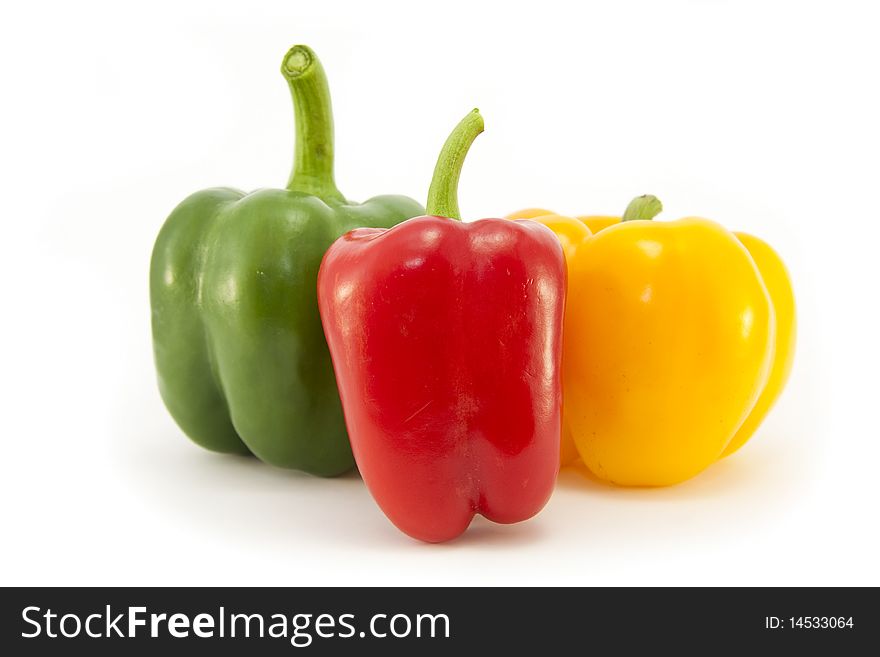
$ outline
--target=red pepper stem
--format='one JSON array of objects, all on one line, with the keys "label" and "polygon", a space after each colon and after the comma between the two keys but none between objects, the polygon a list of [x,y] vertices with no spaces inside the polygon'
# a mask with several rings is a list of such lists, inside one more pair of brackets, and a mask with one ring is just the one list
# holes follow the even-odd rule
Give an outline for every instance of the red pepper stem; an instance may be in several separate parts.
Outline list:
[{"label": "red pepper stem", "polygon": [[441,151],[436,164],[428,194],[426,214],[446,217],[461,220],[457,194],[460,176],[466,155],[475,138],[484,130],[484,123],[478,109],[474,109],[463,118],[448,137]]},{"label": "red pepper stem", "polygon": [[312,49],[303,45],[296,45],[289,50],[282,61],[281,71],[288,83],[294,105],[295,141],[293,166],[287,185],[287,189],[321,197],[326,200],[346,200],[337,188],[334,179],[334,141],[332,108],[328,84],[323,67]]},{"label": "red pepper stem", "polygon": [[656,197],[652,195],[643,195],[633,199],[626,208],[621,220],[623,222],[635,220],[651,220],[662,211],[663,207],[661,201]]}]

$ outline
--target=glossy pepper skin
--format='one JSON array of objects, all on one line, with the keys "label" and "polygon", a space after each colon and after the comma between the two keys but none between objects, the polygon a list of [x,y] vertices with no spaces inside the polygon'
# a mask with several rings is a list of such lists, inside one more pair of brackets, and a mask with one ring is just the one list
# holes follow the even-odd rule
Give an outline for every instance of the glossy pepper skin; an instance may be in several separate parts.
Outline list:
[{"label": "glossy pepper skin", "polygon": [[749,439],[781,393],[793,364],[796,328],[794,296],[785,265],[769,245],[751,235],[730,232],[714,222],[693,218],[669,222],[648,222],[661,208],[654,196],[635,199],[624,218],[591,216],[573,218],[538,209],[519,211],[508,218],[528,217],[553,229],[565,249],[570,278],[565,324],[564,369],[565,400],[561,454],[565,465],[579,456],[596,477],[621,485],[652,486],[675,484],[694,476],[715,461],[734,452]]},{"label": "glossy pepper skin", "polygon": [[320,310],[336,373],[356,461],[369,490],[390,520],[409,536],[432,543],[452,539],[465,531],[476,512],[498,523],[514,523],[534,516],[549,499],[558,472],[561,413],[561,340],[565,287],[565,267],[561,247],[551,232],[539,224],[492,219],[460,223],[454,196],[464,152],[482,128],[482,120],[476,111],[467,116],[449,138],[438,161],[428,203],[430,215],[412,219],[388,230],[360,228],[335,241],[323,259],[318,281]]},{"label": "glossy pepper skin", "polygon": [[335,186],[333,175],[333,128],[329,93],[323,69],[312,49],[297,45],[286,54],[281,68],[293,96],[297,137],[293,170],[286,189],[262,189],[248,194],[229,188],[206,189],[189,196],[168,217],[153,248],[150,277],[154,353],[162,399],[181,429],[196,443],[213,451],[255,455],[269,464],[329,476],[348,471],[354,464],[331,365],[318,314],[316,292],[317,271],[325,250],[338,236],[357,226],[390,226],[424,211],[416,201],[400,196],[379,196],[359,205],[346,200]]}]

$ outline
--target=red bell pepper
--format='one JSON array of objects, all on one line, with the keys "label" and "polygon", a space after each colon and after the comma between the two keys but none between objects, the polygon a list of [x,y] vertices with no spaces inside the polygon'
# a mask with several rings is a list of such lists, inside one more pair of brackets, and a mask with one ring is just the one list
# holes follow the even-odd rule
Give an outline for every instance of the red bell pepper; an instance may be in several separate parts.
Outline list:
[{"label": "red bell pepper", "polygon": [[566,274],[563,252],[552,232],[536,222],[486,219],[469,223],[458,222],[457,185],[465,153],[484,125],[476,109],[462,121],[448,139],[439,158],[429,194],[428,211],[436,216],[415,217],[390,229],[359,228],[339,238],[325,254],[318,277],[319,308],[328,341],[355,459],[369,490],[391,521],[408,535],[431,543],[452,539],[466,530],[476,512],[501,524],[530,519],[547,503],[558,472],[562,394],[560,385],[562,329]]}]

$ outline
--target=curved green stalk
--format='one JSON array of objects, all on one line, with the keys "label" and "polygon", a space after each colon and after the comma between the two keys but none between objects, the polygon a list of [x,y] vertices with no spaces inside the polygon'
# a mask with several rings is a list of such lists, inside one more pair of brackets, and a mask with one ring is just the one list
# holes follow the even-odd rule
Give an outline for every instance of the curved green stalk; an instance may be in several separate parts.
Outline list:
[{"label": "curved green stalk", "polygon": [[447,217],[457,220],[461,219],[457,195],[459,180],[465,157],[473,141],[484,129],[484,123],[478,109],[474,109],[462,119],[446,140],[437,161],[429,190],[426,210],[428,214]]}]

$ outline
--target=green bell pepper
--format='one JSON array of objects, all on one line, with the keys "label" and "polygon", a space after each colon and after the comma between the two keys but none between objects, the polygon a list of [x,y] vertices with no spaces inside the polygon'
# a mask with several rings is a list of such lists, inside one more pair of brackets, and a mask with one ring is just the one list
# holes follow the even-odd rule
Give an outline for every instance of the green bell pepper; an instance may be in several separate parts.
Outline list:
[{"label": "green bell pepper", "polygon": [[316,293],[317,272],[325,251],[336,238],[355,227],[389,227],[425,211],[415,200],[400,196],[377,196],[360,205],[346,200],[335,185],[333,171],[333,123],[329,92],[323,68],[311,48],[296,45],[285,55],[281,70],[289,84],[294,104],[296,143],[293,168],[286,189],[261,189],[248,194],[231,188],[210,188],[191,195],[175,208],[162,227],[153,250],[150,275],[153,345],[161,396],[177,424],[198,445],[219,452],[251,454],[270,464],[325,476],[341,474],[354,465],[334,375],[318,312]]}]

